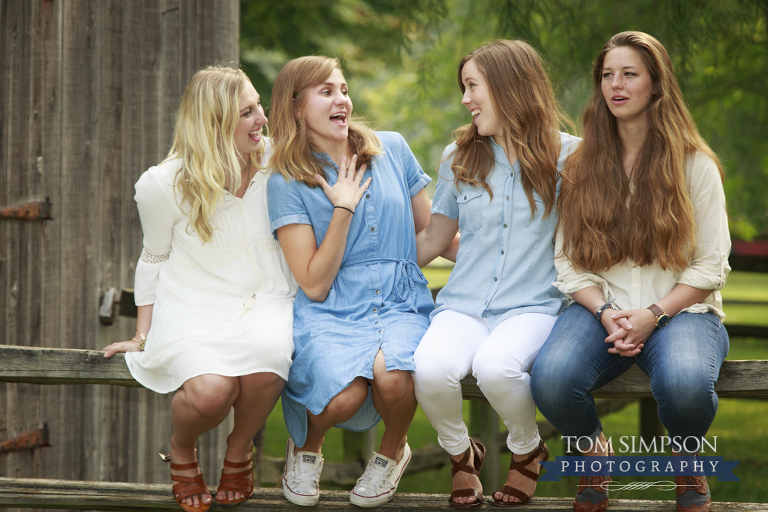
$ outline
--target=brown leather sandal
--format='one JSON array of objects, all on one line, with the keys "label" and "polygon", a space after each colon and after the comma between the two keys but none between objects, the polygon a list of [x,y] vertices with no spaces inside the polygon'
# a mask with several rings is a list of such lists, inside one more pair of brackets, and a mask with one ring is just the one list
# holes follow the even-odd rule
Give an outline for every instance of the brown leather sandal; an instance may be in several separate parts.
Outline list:
[{"label": "brown leather sandal", "polygon": [[175,464],[171,462],[171,457],[160,454],[165,462],[170,462],[170,469],[173,471],[183,471],[198,468],[198,475],[191,477],[182,476],[171,473],[171,478],[172,482],[176,482],[172,488],[172,493],[176,502],[181,508],[187,512],[207,512],[210,508],[210,504],[204,504],[201,496],[199,508],[182,502],[185,498],[196,495],[210,494],[197,461],[186,464]]},{"label": "brown leather sandal", "polygon": [[223,468],[217,493],[230,491],[245,495],[242,498],[229,501],[221,501],[217,500],[220,505],[227,506],[235,505],[245,501],[251,497],[253,493],[253,466],[252,462],[253,454],[251,449],[251,455],[247,461],[237,463],[224,460],[224,466],[233,469],[243,469],[242,471],[233,473],[225,473]]},{"label": "brown leather sandal", "polygon": [[[470,437],[470,446],[464,454],[461,460],[457,462],[450,458],[452,469],[452,478],[459,472],[464,472],[478,476],[483,465],[485,454],[485,447],[480,443],[476,443]],[[471,508],[480,506],[483,502],[483,497],[482,492],[472,488],[467,488],[453,491],[449,498],[449,503],[451,507],[458,508]],[[477,501],[470,503],[458,503],[452,500],[458,497],[475,497]],[[474,460],[472,466],[467,465],[471,452],[474,456]]]},{"label": "brown leather sandal", "polygon": [[[520,490],[507,485],[504,485],[493,494],[490,500],[490,504],[494,506],[516,506],[524,504],[531,500],[532,496],[525,493]],[[512,460],[509,467],[509,471],[516,471],[520,473],[524,476],[535,481],[539,479],[539,474],[533,472],[525,467],[537,459],[542,453],[544,454],[543,461],[547,461],[549,457],[549,449],[542,438],[537,448],[527,456],[527,458],[521,461]],[[505,494],[516,497],[520,501],[508,501],[496,500],[492,497],[497,493]]]}]

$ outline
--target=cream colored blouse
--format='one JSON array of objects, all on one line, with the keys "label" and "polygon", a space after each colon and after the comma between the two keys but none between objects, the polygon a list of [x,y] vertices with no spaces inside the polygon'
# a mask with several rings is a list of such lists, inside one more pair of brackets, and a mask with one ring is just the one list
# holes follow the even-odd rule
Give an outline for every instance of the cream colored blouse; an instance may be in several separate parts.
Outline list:
[{"label": "cream colored blouse", "polygon": [[[622,309],[643,309],[657,302],[669,293],[678,283],[705,290],[711,289],[712,293],[703,301],[683,310],[687,312],[700,313],[711,311],[724,321],[725,315],[722,310],[722,299],[719,290],[724,286],[730,269],[728,258],[731,247],[724,191],[717,165],[708,157],[700,152],[688,157],[686,168],[686,181],[694,209],[697,227],[696,247],[690,264],[682,273],[671,270],[664,270],[658,265],[639,266],[629,259],[598,274],[578,271],[572,267],[568,258],[561,257],[554,259],[558,275],[554,285],[571,300],[570,294],[591,286],[597,286],[601,288],[606,299]],[[562,236],[557,232],[555,255],[560,254],[562,249]]]}]

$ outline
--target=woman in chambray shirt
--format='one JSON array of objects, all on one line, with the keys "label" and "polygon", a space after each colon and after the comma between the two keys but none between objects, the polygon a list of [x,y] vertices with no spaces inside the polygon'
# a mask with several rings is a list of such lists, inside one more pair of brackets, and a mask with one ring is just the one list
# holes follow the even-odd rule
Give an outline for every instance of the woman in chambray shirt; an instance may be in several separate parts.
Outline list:
[{"label": "woman in chambray shirt", "polygon": [[461,381],[471,370],[484,394],[510,430],[506,444],[514,455],[505,485],[493,494],[493,504],[509,506],[527,502],[534,493],[540,460],[546,460],[549,451],[538,433],[527,373],[567,300],[551,283],[556,279],[553,238],[556,221],[555,203],[559,185],[559,169],[578,139],[558,131],[563,117],[538,54],[532,47],[521,41],[498,41],[483,45],[466,56],[459,65],[459,85],[463,93],[462,103],[471,113],[474,122],[457,130],[457,140],[446,148],[440,167],[429,227],[417,236],[418,264],[426,264],[446,249],[459,229],[461,238],[455,267],[446,286],[439,293],[430,326],[415,353],[414,383],[417,399],[437,432],[440,445],[451,455],[454,477],[450,504],[456,507],[480,506],[484,498],[477,475],[484,459],[484,447],[469,438],[462,414]]}]

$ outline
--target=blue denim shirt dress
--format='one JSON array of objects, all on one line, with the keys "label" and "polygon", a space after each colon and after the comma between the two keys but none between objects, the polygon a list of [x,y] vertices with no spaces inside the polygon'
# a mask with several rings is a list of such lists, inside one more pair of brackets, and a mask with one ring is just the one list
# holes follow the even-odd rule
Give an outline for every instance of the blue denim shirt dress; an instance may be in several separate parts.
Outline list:
[{"label": "blue denim shirt dress", "polygon": [[[300,289],[294,301],[294,355],[282,401],[284,417],[289,433],[297,446],[304,446],[307,429],[307,410],[317,415],[321,413],[332,399],[357,377],[372,378],[374,359],[380,348],[384,354],[387,370],[414,370],[413,353],[428,326],[428,315],[435,308],[427,282],[416,263],[415,227],[410,199],[423,189],[431,180],[423,171],[402,136],[392,132],[376,132],[382,143],[383,154],[377,155],[365,173],[363,182],[371,175],[372,182],[357,206],[351,223],[341,267],[324,302],[314,302]],[[276,171],[268,182],[268,195],[270,227],[273,232],[288,224],[307,224],[312,226],[318,247],[322,243],[333,214],[333,206],[320,187],[311,188],[300,182],[287,180]],[[373,406],[370,390],[367,400],[354,417],[339,427],[362,432],[376,425],[380,418]],[[338,169],[327,154],[315,154],[326,161],[326,179],[331,186],[336,182]]]},{"label": "blue denim shirt dress", "polygon": [[[457,190],[451,165],[456,145],[452,144],[445,149],[433,200],[432,213],[442,214],[451,219],[458,219],[461,238],[455,266],[445,287],[439,292],[432,317],[441,311],[452,310],[487,320],[491,330],[505,320],[521,313],[541,313],[557,317],[568,301],[552,284],[557,276],[554,264],[554,233],[558,214],[554,208],[549,217],[544,219],[544,203],[534,190],[536,213],[532,218],[528,200],[521,183],[519,161],[510,165],[503,148],[491,139],[495,157],[495,164],[488,181],[493,191],[493,200],[484,188],[461,184]],[[561,132],[561,151],[557,164],[558,172],[562,169],[565,159],[573,150],[580,139]],[[556,187],[559,194],[560,180]]]}]

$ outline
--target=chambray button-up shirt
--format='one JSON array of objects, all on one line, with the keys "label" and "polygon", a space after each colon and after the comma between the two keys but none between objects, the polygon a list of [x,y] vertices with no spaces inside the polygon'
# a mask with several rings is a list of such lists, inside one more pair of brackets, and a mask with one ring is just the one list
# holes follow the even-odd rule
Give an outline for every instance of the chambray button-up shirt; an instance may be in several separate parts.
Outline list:
[{"label": "chambray button-up shirt", "polygon": [[[534,192],[536,211],[532,218],[528,200],[520,180],[519,161],[511,166],[501,146],[491,140],[495,156],[495,164],[488,181],[494,193],[492,198],[483,188],[460,184],[458,190],[454,182],[454,174],[450,167],[453,158],[447,158],[456,148],[455,144],[449,145],[444,152],[431,211],[459,221],[461,240],[455,266],[446,285],[437,295],[436,308],[431,317],[444,310],[453,310],[487,320],[492,330],[504,320],[522,313],[540,313],[557,316],[566,305],[566,299],[552,284],[557,277],[554,265],[554,235],[557,219],[555,209],[545,220],[543,200]],[[561,151],[556,167],[561,170],[566,156],[575,148],[580,139],[561,132]]]}]

